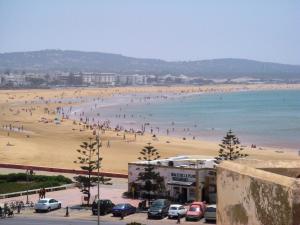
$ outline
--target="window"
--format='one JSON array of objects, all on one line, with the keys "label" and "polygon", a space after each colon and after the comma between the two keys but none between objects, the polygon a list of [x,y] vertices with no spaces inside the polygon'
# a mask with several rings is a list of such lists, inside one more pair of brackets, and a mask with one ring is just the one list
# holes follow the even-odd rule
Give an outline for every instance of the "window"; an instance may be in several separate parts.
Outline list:
[{"label": "window", "polygon": [[43,203],[47,203],[47,200],[39,200],[38,203],[43,204]]}]

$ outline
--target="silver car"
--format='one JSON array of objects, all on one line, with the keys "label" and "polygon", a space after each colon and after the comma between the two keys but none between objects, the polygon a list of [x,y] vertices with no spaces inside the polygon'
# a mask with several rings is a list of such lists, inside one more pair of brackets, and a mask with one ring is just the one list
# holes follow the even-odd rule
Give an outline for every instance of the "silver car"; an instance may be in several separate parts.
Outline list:
[{"label": "silver car", "polygon": [[35,205],[34,207],[36,212],[44,211],[48,211],[48,212],[55,209],[60,209],[61,207],[62,202],[61,204],[61,202],[51,198],[43,198],[45,199],[40,199]]},{"label": "silver car", "polygon": [[169,219],[173,218],[177,218],[178,216],[183,217],[186,215],[187,210],[183,205],[177,204],[173,204],[171,205],[170,205],[168,213],[168,217]]},{"label": "silver car", "polygon": [[205,212],[204,217],[206,221],[216,221],[216,205],[208,205]]}]

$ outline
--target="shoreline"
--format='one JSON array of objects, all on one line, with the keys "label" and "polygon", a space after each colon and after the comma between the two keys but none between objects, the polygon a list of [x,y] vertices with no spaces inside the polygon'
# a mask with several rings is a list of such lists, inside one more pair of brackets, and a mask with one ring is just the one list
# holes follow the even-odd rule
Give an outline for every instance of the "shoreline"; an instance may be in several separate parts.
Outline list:
[{"label": "shoreline", "polygon": [[[90,125],[101,124],[109,120],[109,128],[112,129],[117,128],[121,131],[125,130],[135,132],[142,132],[143,124],[147,124],[147,128],[144,132],[150,135],[155,135],[168,137],[168,136],[180,139],[196,140],[214,142],[220,142],[227,132],[213,128],[209,129],[203,127],[199,129],[197,128],[199,124],[193,126],[190,124],[186,126],[180,127],[181,122],[175,121],[175,131],[171,131],[172,127],[174,126],[172,121],[160,121],[156,117],[153,121],[152,118],[141,120],[141,117],[145,118],[146,117],[145,113],[138,115],[132,108],[140,110],[139,108],[148,107],[148,105],[162,105],[166,102],[168,104],[174,102],[180,103],[192,98],[205,95],[206,96],[217,95],[221,94],[219,92],[206,93],[198,92],[183,94],[163,93],[159,96],[157,93],[127,94],[122,95],[122,102],[118,98],[121,96],[112,96],[101,101],[103,102],[95,101],[97,102],[92,101],[84,103],[68,114],[69,119],[74,120],[78,122],[83,121],[83,116],[84,117],[90,120],[84,122]],[[259,149],[268,148],[281,149],[289,149],[289,151],[298,151],[297,146],[299,145],[291,144],[289,146],[288,140],[281,143],[275,143],[271,140],[263,142],[255,140],[255,136],[239,133],[242,138],[248,141],[241,141],[245,147],[253,145]],[[246,90],[221,93],[222,94],[227,95],[233,93],[247,92],[276,91],[273,89],[271,90]],[[107,113],[103,117],[103,110]],[[84,111],[90,108],[90,112]],[[106,117],[108,113],[111,117]],[[85,115],[84,112],[88,112]],[[178,131],[184,128],[184,130]]]},{"label": "shoreline", "polygon": [[[91,98],[99,96],[103,98],[114,94],[139,93],[162,93],[166,92],[177,93],[194,93],[200,90],[205,93],[210,93],[216,90],[221,91],[221,93],[237,90],[245,89],[245,85],[239,86],[226,85],[224,86],[174,87],[166,87],[110,88],[77,89],[79,88],[61,90],[57,89],[46,90],[6,91],[0,90],[0,107],[1,111],[0,122],[0,162],[18,164],[68,168],[78,169],[78,166],[73,163],[77,156],[76,150],[81,142],[88,140],[89,137],[93,137],[92,130],[83,128],[83,124],[73,124],[73,120],[63,119],[57,125],[55,121],[57,107],[74,107],[82,103],[74,102],[59,102],[60,99],[76,98],[78,99]],[[205,155],[216,156],[219,142],[215,142],[202,140],[184,140],[174,137],[159,135],[156,141],[148,134],[142,135],[138,135],[135,141],[133,134],[128,133],[123,141],[123,132],[117,132],[108,130],[101,134],[103,145],[101,152],[103,159],[103,171],[112,172],[127,172],[127,162],[137,161],[139,152],[146,143],[151,142],[160,152],[162,157],[168,157],[178,155]],[[267,159],[294,159],[299,156],[297,151],[287,149],[263,147],[263,150],[246,148],[245,152],[250,154],[250,158]],[[252,86],[247,89],[254,90],[281,90],[300,89],[300,85],[288,85],[278,86],[274,85],[260,86]],[[11,124],[15,127],[19,127],[24,126],[24,130],[31,132],[30,134],[14,131],[8,132],[1,128],[6,124]],[[54,98],[59,99],[55,102],[46,102]],[[110,147],[106,146],[108,141],[110,142]],[[7,145],[9,142],[11,146]]]}]

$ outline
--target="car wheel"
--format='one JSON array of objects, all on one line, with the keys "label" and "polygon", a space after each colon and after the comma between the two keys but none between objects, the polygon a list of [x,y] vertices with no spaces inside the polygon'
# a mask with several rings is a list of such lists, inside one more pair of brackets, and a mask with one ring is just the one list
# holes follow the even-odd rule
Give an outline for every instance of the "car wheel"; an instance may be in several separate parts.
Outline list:
[{"label": "car wheel", "polygon": [[59,204],[58,207],[58,209],[61,209],[61,204]]},{"label": "car wheel", "polygon": [[38,213],[40,211],[37,209],[35,209],[35,212]]},{"label": "car wheel", "polygon": [[50,206],[47,210],[49,213],[51,211],[51,207]]}]

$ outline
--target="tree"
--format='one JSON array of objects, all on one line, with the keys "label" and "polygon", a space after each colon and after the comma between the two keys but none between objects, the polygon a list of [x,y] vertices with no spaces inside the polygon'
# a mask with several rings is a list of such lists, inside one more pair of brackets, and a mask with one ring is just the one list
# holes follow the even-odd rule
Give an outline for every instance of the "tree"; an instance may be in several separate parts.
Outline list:
[{"label": "tree", "polygon": [[144,182],[141,186],[142,189],[147,191],[148,195],[148,199],[150,202],[150,196],[151,192],[158,193],[156,192],[161,192],[166,189],[165,188],[164,183],[164,178],[160,176],[159,172],[154,172],[155,168],[153,164],[151,162],[160,158],[159,151],[152,146],[151,147],[151,143],[147,143],[149,144],[143,148],[140,152],[141,156],[137,159],[147,161],[147,163],[143,171],[139,172],[137,180]]},{"label": "tree", "polygon": [[218,163],[223,160],[235,160],[241,158],[247,157],[249,155],[241,153],[241,151],[245,150],[241,147],[239,139],[236,136],[232,131],[233,130],[229,130],[226,135],[223,139],[221,144],[220,145],[219,154],[216,158],[215,156],[216,162],[217,163]]},{"label": "tree", "polygon": [[[90,138],[89,142],[83,142],[80,146],[81,149],[77,149],[77,152],[81,155],[77,157],[77,160],[73,162],[80,165],[81,169],[87,172],[87,175],[80,175],[73,178],[77,181],[77,185],[81,190],[83,193],[87,195],[87,201],[89,206],[90,200],[90,188],[94,186],[98,181],[98,177],[96,176],[92,176],[93,172],[99,168],[97,167],[101,168],[101,163],[102,159],[103,158],[99,157],[99,161],[98,163],[97,156],[97,148],[98,148],[102,147],[100,143],[96,141],[92,141],[92,138]],[[100,182],[104,184],[112,184],[108,182],[112,179],[101,176],[100,177]]]}]

